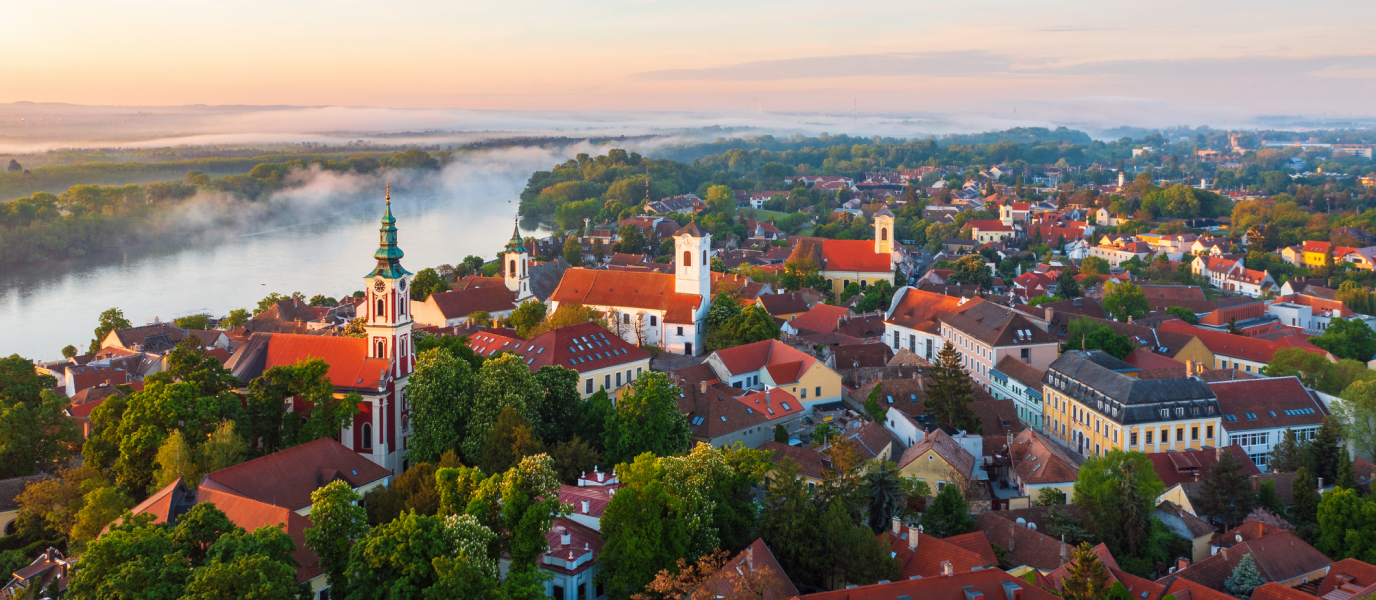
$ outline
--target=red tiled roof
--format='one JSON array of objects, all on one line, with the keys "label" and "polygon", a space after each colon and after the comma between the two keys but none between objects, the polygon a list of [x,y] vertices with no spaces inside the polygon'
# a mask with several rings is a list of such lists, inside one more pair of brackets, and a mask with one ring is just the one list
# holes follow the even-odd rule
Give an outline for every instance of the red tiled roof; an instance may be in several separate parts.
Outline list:
[{"label": "red tiled roof", "polygon": [[763,595],[764,600],[783,600],[797,596],[799,592],[771,551],[762,539],[757,539],[727,563],[722,569],[707,580],[702,587],[713,593],[714,598],[728,598],[738,593],[737,584],[745,570],[760,571],[767,573],[766,578],[758,582],[764,586]]},{"label": "red tiled roof", "polygon": [[798,361],[803,363],[800,373],[804,373],[818,362],[815,358],[776,340],[766,340],[758,342],[719,350],[713,352],[731,374],[738,374],[757,371],[769,365]]},{"label": "red tiled roof", "polygon": [[1207,477],[1209,471],[1218,460],[1218,452],[1230,451],[1241,464],[1240,472],[1243,476],[1260,475],[1259,470],[1240,445],[1231,445],[1220,449],[1210,448],[1195,450],[1148,453],[1148,458],[1153,462],[1154,470],[1167,488],[1180,484],[1196,481],[1196,476],[1201,480]]},{"label": "red tiled roof", "polygon": [[1179,319],[1172,319],[1161,323],[1158,328],[1163,331],[1169,331],[1196,336],[1212,353],[1256,362],[1269,363],[1277,350],[1287,347],[1300,347],[1311,353],[1327,355],[1325,350],[1315,348],[1311,349],[1298,345],[1258,339],[1210,330],[1190,325]]},{"label": "red tiled roof", "polygon": [[803,405],[791,394],[782,388],[775,387],[737,397],[736,401],[753,413],[757,413],[769,420],[798,415],[803,412]]},{"label": "red tiled roof", "polygon": [[849,308],[818,303],[806,312],[791,319],[789,323],[797,330],[805,330],[820,333],[833,333],[838,326],[841,318],[851,313]]},{"label": "red tiled roof", "polygon": [[942,541],[974,553],[983,559],[986,565],[997,565],[998,561],[996,555],[985,534],[981,531],[976,531],[969,533],[940,539]]},{"label": "red tiled roof", "polygon": [[1124,362],[1143,370],[1148,371],[1160,369],[1181,369],[1181,374],[1177,376],[1185,376],[1184,371],[1186,364],[1162,355],[1156,354],[1144,348],[1136,348],[1124,358]]},{"label": "red tiled roof", "polygon": [[558,286],[549,299],[553,302],[576,302],[586,305],[624,307],[663,311],[667,322],[691,322],[692,314],[700,305],[703,300],[700,296],[675,292],[675,275],[649,272],[593,270],[578,268],[570,268],[565,271]]},{"label": "red tiled roof", "polygon": [[835,240],[827,239],[822,243],[823,264],[819,269],[826,271],[888,272],[893,270],[892,257],[888,254],[879,254],[874,252],[874,240]]},{"label": "red tiled roof", "polygon": [[[1360,590],[1376,585],[1376,566],[1356,559],[1347,558],[1333,564],[1318,589],[1316,595],[1327,600],[1347,600],[1345,594],[1354,594]],[[1330,598],[1328,595],[1336,591],[1340,593]]]},{"label": "red tiled roof", "polygon": [[[1218,398],[1220,414],[1224,415],[1223,428],[1231,432],[1249,429],[1263,429],[1306,426],[1320,424],[1327,413],[1324,404],[1309,393],[1302,382],[1295,376],[1275,378],[1266,378],[1210,382],[1209,385]],[[1236,420],[1229,419],[1228,415],[1235,416]],[[1300,411],[1295,414],[1286,411]],[[1254,419],[1246,415],[1256,415]]]},{"label": "red tiled roof", "polygon": [[515,306],[515,293],[505,287],[474,286],[470,288],[447,291],[433,294],[424,302],[434,305],[445,319],[461,318],[478,311],[493,313],[513,310]]},{"label": "red tiled roof", "polygon": [[[896,536],[891,529],[881,532],[878,536],[879,540],[889,545],[894,558],[899,562],[899,578],[906,579],[916,576],[933,577],[942,575],[943,562],[949,561],[956,572],[966,572],[998,564],[997,561],[989,562],[981,555],[941,539],[918,531],[903,525]],[[918,546],[914,549],[910,549],[912,535],[917,535]]]},{"label": "red tiled roof", "polygon": [[[962,307],[960,298],[925,291],[907,286],[898,292],[901,296],[898,302],[886,316],[885,322],[921,331],[935,333],[939,327],[938,319]],[[966,301],[966,305],[984,300],[977,298]]]},{"label": "red tiled roof", "polygon": [[1062,447],[1030,428],[1022,431],[1008,448],[1013,468],[1023,482],[1034,484],[1075,482],[1078,478],[1079,462],[1074,459]]},{"label": "red tiled roof", "polygon": [[1332,244],[1330,242],[1309,240],[1304,242],[1302,249],[1303,252],[1326,253],[1332,248]]},{"label": "red tiled roof", "polygon": [[1022,580],[995,568],[972,571],[957,571],[951,576],[928,577],[855,587],[800,596],[798,600],[897,600],[901,597],[914,598],[924,600],[968,600],[967,590],[981,593],[986,600],[999,600],[1006,597],[1005,584],[1009,584],[1021,590],[1023,600],[1056,600],[1057,597]]},{"label": "red tiled roof", "polygon": [[1252,540],[1248,540],[1220,550],[1215,554],[1178,571],[1174,575],[1214,590],[1222,590],[1224,583],[1244,555],[1251,554],[1262,577],[1269,582],[1282,582],[1330,566],[1333,561],[1299,538],[1294,532],[1283,530]]},{"label": "red tiled roof", "polygon": [[793,446],[772,441],[768,441],[757,447],[758,451],[772,451],[772,462],[779,463],[786,459],[792,460],[797,467],[799,475],[810,478],[819,480],[823,479],[824,472],[828,467],[831,461],[825,455],[809,447]]},{"label": "red tiled roof", "polygon": [[1268,582],[1254,589],[1250,596],[1250,600],[1314,600],[1315,597],[1297,589],[1293,588],[1274,582]]},{"label": "red tiled roof", "polygon": [[[1101,543],[1090,550],[1109,571],[1111,577],[1113,571],[1120,569],[1120,567],[1105,544]],[[1047,579],[1058,589],[1062,587],[1062,580],[1067,576],[1068,572],[1072,565],[1076,564],[1073,558],[1065,564],[1053,570],[1046,575]]]},{"label": "red tiled roof", "polygon": [[[550,530],[545,533],[548,549],[545,555],[554,558],[572,562],[578,560],[586,554],[591,554],[594,559],[600,555],[603,543],[600,534],[591,528],[568,518],[559,518],[553,522]],[[540,568],[569,575],[585,571],[593,566],[594,560],[588,560],[572,569],[558,562],[545,561],[542,556]],[[569,544],[564,545],[562,538],[565,533],[569,536]]]},{"label": "red tiled roof", "polygon": [[906,450],[897,463],[902,468],[931,450],[960,474],[968,477],[972,473],[975,461],[975,457],[962,447],[949,435],[940,429],[935,429],[915,444]]},{"label": "red tiled roof", "polygon": [[510,352],[521,356],[533,372],[544,366],[559,366],[582,372],[588,372],[647,359],[651,356],[645,351],[610,332],[596,323],[583,323],[554,329],[529,340],[525,340],[513,334],[505,334],[492,331],[481,331],[468,336],[468,346],[481,356],[490,356],[499,352]]},{"label": "red tiled roof", "polygon": [[224,491],[293,510],[299,510],[311,506],[311,493],[336,479],[343,480],[355,489],[391,476],[391,472],[331,438],[323,438],[206,474],[202,488]]},{"label": "red tiled roof", "polygon": [[268,341],[264,370],[279,366],[293,365],[303,360],[314,358],[320,358],[329,365],[328,376],[335,387],[377,389],[391,365],[390,359],[368,358],[367,340],[363,338],[337,337],[296,334],[274,333]]},{"label": "red tiled roof", "polygon": [[759,298],[759,302],[770,315],[780,315],[806,312],[810,309],[806,299],[801,292],[789,292],[785,293],[764,295]]},{"label": "red tiled roof", "polygon": [[767,371],[776,385],[785,385],[799,382],[802,373],[804,364],[802,361],[791,361],[789,362],[773,364],[765,366]]}]

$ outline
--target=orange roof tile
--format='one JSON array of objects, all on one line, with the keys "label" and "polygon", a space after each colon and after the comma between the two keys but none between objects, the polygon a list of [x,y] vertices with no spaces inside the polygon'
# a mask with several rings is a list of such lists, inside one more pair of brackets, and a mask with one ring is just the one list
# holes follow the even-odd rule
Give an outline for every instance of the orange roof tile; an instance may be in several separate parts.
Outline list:
[{"label": "orange roof tile", "polygon": [[888,272],[893,270],[891,255],[874,253],[875,242],[871,240],[836,240],[826,239],[822,245],[823,264],[819,269],[826,271]]}]

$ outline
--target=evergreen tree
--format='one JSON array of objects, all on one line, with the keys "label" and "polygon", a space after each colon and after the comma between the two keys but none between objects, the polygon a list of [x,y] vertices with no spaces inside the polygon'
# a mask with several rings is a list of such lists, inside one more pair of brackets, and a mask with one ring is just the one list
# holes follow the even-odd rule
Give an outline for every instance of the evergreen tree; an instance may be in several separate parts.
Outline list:
[{"label": "evergreen tree", "polygon": [[1075,550],[1062,583],[1062,600],[1100,600],[1104,598],[1109,579],[1109,573],[1092,549],[1088,542],[1082,542]]},{"label": "evergreen tree", "polygon": [[657,456],[666,456],[680,453],[688,449],[690,440],[687,417],[679,412],[677,401],[680,391],[670,380],[668,376],[658,372],[647,372],[634,382],[618,401],[606,420],[605,431],[606,457],[609,463],[616,464],[630,461],[644,452],[649,452]]},{"label": "evergreen tree", "polygon": [[1314,439],[1305,446],[1304,463],[1312,475],[1320,480],[1326,485],[1332,484],[1336,481],[1340,463],[1346,450],[1341,441],[1341,433],[1336,420],[1331,417],[1325,417]]},{"label": "evergreen tree", "polygon": [[778,443],[785,444],[789,444],[789,435],[787,429],[781,424],[774,427],[774,441]]},{"label": "evergreen tree", "polygon": [[1285,507],[1278,497],[1276,491],[1276,484],[1274,479],[1264,481],[1260,484],[1257,499],[1258,506],[1267,510],[1279,516],[1286,514]]},{"label": "evergreen tree", "polygon": [[1280,435],[1280,439],[1269,454],[1267,463],[1270,471],[1275,472],[1292,472],[1298,470],[1303,464],[1305,443],[1299,440],[1293,429],[1286,429]]},{"label": "evergreen tree", "polygon": [[1081,294],[1081,290],[1079,285],[1075,278],[1076,274],[1073,269],[1066,268],[1062,270],[1056,281],[1056,295],[1061,298],[1068,299],[1078,298]]},{"label": "evergreen tree", "polygon": [[947,484],[940,491],[922,518],[922,526],[927,534],[942,538],[967,533],[975,529],[974,519],[970,516],[968,506],[959,485]]},{"label": "evergreen tree", "polygon": [[1317,490],[1317,479],[1312,475],[1307,467],[1300,467],[1297,476],[1293,479],[1291,484],[1292,506],[1291,517],[1301,536],[1307,540],[1312,539],[1317,522],[1317,510],[1320,499]]},{"label": "evergreen tree", "polygon": [[937,363],[932,371],[933,384],[929,390],[925,406],[926,413],[935,418],[938,424],[959,430],[976,431],[981,427],[979,419],[968,405],[972,400],[972,383],[953,344],[948,340],[944,344],[938,356]]},{"label": "evergreen tree", "polygon": [[893,517],[898,514],[906,500],[902,489],[900,473],[893,462],[883,462],[865,475],[865,482],[868,487],[868,502],[867,520],[869,527],[877,534],[888,528]]},{"label": "evergreen tree", "polygon": [[1247,600],[1256,588],[1266,583],[1256,566],[1251,554],[1244,554],[1232,572],[1231,576],[1226,579],[1224,583],[1225,591],[1234,597],[1243,600]]},{"label": "evergreen tree", "polygon": [[1203,482],[1200,490],[1201,498],[1200,508],[1204,513],[1223,519],[1225,530],[1240,524],[1242,520],[1255,506],[1256,500],[1246,476],[1241,473],[1242,463],[1230,452],[1222,452]]}]

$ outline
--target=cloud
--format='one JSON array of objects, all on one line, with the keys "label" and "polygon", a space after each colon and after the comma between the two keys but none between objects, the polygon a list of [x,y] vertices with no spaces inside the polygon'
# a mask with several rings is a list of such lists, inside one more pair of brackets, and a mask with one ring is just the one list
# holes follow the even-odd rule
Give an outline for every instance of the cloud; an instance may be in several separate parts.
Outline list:
[{"label": "cloud", "polygon": [[757,61],[713,67],[658,70],[632,74],[631,79],[670,81],[756,81],[874,76],[916,76],[953,77],[996,74],[1011,70],[1014,62],[1009,57],[982,51],[943,51],[934,52],[863,54]]}]

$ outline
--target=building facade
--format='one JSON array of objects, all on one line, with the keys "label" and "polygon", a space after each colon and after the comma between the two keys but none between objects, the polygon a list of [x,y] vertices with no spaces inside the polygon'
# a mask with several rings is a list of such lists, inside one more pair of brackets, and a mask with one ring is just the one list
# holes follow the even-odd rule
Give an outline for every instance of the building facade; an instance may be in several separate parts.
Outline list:
[{"label": "building facade", "polygon": [[1324,403],[1308,390],[1297,377],[1286,377],[1220,381],[1208,384],[1217,396],[1220,409],[1225,445],[1240,445],[1255,465],[1265,473],[1268,469],[1268,455],[1287,430],[1294,431],[1298,440],[1302,443],[1313,439],[1328,412]]}]

